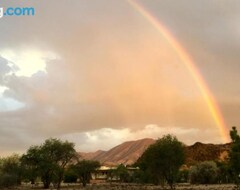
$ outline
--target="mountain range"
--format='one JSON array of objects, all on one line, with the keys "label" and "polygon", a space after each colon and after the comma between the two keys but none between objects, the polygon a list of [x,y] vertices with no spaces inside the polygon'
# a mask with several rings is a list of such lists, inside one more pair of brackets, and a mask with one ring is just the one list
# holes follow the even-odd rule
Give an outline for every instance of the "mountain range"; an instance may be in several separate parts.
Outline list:
[{"label": "mountain range", "polygon": [[[128,141],[121,144],[107,151],[99,150],[95,152],[86,153],[82,152],[79,152],[80,158],[90,160],[95,160],[99,161],[102,165],[116,165],[121,164],[130,165],[136,162],[137,160],[150,145],[156,142],[156,140],[149,138],[133,141]],[[196,143],[190,146],[185,145],[184,147],[185,149],[186,161],[185,161],[187,165],[191,165],[197,162],[211,160],[220,161],[227,160],[231,144],[230,143],[226,144],[205,144],[200,142],[196,142]]]}]

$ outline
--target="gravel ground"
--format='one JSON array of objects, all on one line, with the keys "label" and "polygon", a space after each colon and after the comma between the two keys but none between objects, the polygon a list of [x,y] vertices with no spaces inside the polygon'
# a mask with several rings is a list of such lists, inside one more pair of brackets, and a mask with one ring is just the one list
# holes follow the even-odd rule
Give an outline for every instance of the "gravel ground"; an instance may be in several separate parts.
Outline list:
[{"label": "gravel ground", "polygon": [[[163,188],[160,186],[147,185],[121,184],[98,184],[88,185],[88,186],[84,188],[79,185],[65,185],[67,184],[63,185],[61,189],[64,190],[166,190],[170,188],[168,187]],[[218,185],[220,184],[214,185],[196,185],[184,184],[180,184],[182,185],[177,185],[176,188],[178,190],[232,190],[234,189],[234,185],[232,184],[224,184]],[[32,187],[26,186],[20,186],[22,187],[12,188],[10,189],[21,190],[29,190],[33,189],[38,190],[42,190],[42,188],[38,187],[30,188]],[[49,190],[55,190],[54,188],[50,188]]]}]

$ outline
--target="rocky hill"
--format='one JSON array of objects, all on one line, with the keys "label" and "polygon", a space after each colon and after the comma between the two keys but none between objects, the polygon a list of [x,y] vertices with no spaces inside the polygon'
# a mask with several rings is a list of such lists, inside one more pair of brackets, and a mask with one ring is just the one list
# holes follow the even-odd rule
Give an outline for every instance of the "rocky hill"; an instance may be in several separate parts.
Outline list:
[{"label": "rocky hill", "polygon": [[[95,152],[89,153],[85,153],[81,152],[79,153],[82,159],[96,160],[100,161],[103,165],[114,165],[121,164],[129,165],[134,163],[142,154],[148,147],[156,141],[154,139],[146,138],[141,140],[131,141],[125,142],[113,148],[108,151],[104,151],[100,150]],[[187,165],[190,165],[200,161],[213,160],[223,160],[227,159],[230,148],[230,144],[217,144],[219,145],[211,144],[206,144],[198,142],[190,146],[185,146],[186,162]]]},{"label": "rocky hill", "polygon": [[211,144],[205,144],[198,142],[190,146],[186,146],[185,150],[186,158],[186,164],[190,165],[193,164],[197,162],[210,160],[219,161],[227,160],[229,152],[231,144],[230,143],[226,144],[217,144],[219,145]]},{"label": "rocky hill", "polygon": [[142,154],[148,147],[150,145],[154,143],[156,141],[153,139],[147,138],[139,140],[125,142],[113,148],[108,151],[99,151],[91,153],[80,153],[80,156],[84,159],[97,160],[101,162],[102,164],[107,165],[126,164],[127,165],[133,164]]}]

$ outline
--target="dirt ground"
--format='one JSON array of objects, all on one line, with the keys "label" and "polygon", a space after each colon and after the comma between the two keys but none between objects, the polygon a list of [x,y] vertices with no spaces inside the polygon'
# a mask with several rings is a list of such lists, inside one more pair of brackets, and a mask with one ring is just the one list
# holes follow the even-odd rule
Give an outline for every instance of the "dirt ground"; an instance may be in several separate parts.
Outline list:
[{"label": "dirt ground", "polygon": [[[160,186],[147,185],[131,184],[96,184],[88,185],[88,186],[84,188],[81,186],[77,184],[73,185],[63,184],[61,189],[64,190],[166,190],[170,188],[166,186],[165,188],[164,188]],[[231,190],[235,189],[233,184],[229,184],[203,185],[196,185],[184,184],[180,184],[176,186],[176,190]],[[24,186],[13,188],[8,188],[8,190],[10,189],[21,190],[29,190],[33,189],[38,190],[44,190],[40,187],[32,187],[28,185],[22,185]],[[49,190],[55,190],[52,186]]]}]

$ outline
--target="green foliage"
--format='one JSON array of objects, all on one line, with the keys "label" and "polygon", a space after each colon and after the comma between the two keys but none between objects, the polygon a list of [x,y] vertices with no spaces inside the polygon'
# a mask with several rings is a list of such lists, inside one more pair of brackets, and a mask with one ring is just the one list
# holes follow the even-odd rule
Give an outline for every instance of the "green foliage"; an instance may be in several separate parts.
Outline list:
[{"label": "green foliage", "polygon": [[19,156],[14,154],[14,155],[4,158],[1,159],[0,164],[0,187],[9,187],[17,185],[21,183],[22,173],[22,169],[20,161],[20,157]]},{"label": "green foliage", "polygon": [[230,134],[232,140],[232,144],[229,156],[230,160],[229,158],[230,167],[232,171],[233,177],[238,189],[240,189],[240,156],[240,136],[238,134],[236,127],[232,127],[232,131],[231,129]]},{"label": "green foliage", "polygon": [[4,188],[8,187],[7,188],[18,185],[18,181],[17,183],[18,180],[16,175],[4,173],[0,173],[0,188]]},{"label": "green foliage", "polygon": [[65,171],[64,176],[64,183],[76,183],[78,178],[77,174],[72,170],[74,169],[69,168]]},{"label": "green foliage", "polygon": [[110,180],[110,184],[111,183],[115,176],[115,169],[109,169],[107,173],[107,178],[109,182]]},{"label": "green foliage", "polygon": [[39,154],[40,152],[40,147],[36,146],[33,146],[28,149],[27,154],[24,154],[21,158],[21,162],[22,166],[24,169],[23,174],[25,182],[26,181],[30,181],[32,183],[30,184],[35,184],[36,178],[37,178],[39,174],[40,164],[39,166],[40,160]]},{"label": "green foliage", "polygon": [[228,162],[224,161],[225,162],[218,161],[216,162],[218,169],[218,182],[220,183],[224,183],[224,184],[228,183],[232,183],[233,182],[231,172],[231,170]]},{"label": "green foliage", "polygon": [[80,161],[76,164],[71,166],[71,168],[77,175],[80,181],[84,187],[90,182],[91,177],[91,173],[95,170],[100,167],[100,163],[97,161],[85,160],[81,160],[83,161]]},{"label": "green foliage", "polygon": [[126,167],[122,164],[120,164],[116,169],[114,172],[114,175],[119,179],[120,179],[121,182],[130,182],[130,176]]},{"label": "green foliage", "polygon": [[148,172],[141,170],[137,170],[135,171],[134,172],[132,178],[134,180],[131,180],[135,183],[140,183],[142,184],[147,183],[151,183],[152,181],[149,174],[146,173]]},{"label": "green foliage", "polygon": [[74,144],[67,141],[64,142],[58,139],[48,139],[40,146],[35,146],[30,148],[27,152],[27,154],[23,155],[22,160],[24,165],[26,169],[26,173],[29,178],[29,180],[33,183],[38,175],[40,176],[45,188],[49,188],[50,183],[52,182],[56,184],[57,188],[60,188],[61,181],[63,180],[64,172],[67,165],[69,163],[76,157],[76,152],[74,148]]},{"label": "green foliage", "polygon": [[142,155],[137,162],[137,165],[150,177],[147,180],[148,182],[150,178],[152,183],[164,185],[164,181],[168,181],[167,182],[173,190],[174,186],[174,182],[175,183],[177,179],[177,175],[180,167],[184,162],[185,160],[184,147],[182,143],[178,141],[178,140],[175,136],[167,135],[162,138],[158,140],[154,144],[150,145],[148,149]]},{"label": "green foliage", "polygon": [[77,154],[74,148],[74,144],[67,141],[64,142],[58,139],[48,139],[42,145],[38,146],[33,146],[28,149],[27,153],[22,156],[21,158],[17,155],[15,155],[1,159],[0,160],[0,187],[8,187],[20,184],[22,180],[29,181],[34,184],[37,177],[40,177],[44,185],[44,188],[48,188],[51,182],[56,185],[57,188],[60,188],[61,181],[63,180],[64,173],[67,165],[75,158],[77,158]]},{"label": "green foliage", "polygon": [[231,131],[230,132],[230,136],[233,143],[238,142],[240,141],[240,135],[239,137],[238,132],[235,126],[233,126]]},{"label": "green foliage", "polygon": [[179,183],[187,183],[189,180],[189,170],[187,169],[183,169],[185,170],[181,170],[178,172],[177,181]]},{"label": "green foliage", "polygon": [[196,184],[212,184],[217,182],[218,173],[218,169],[216,163],[212,161],[205,161],[196,165],[191,168],[189,174],[191,183]]}]

